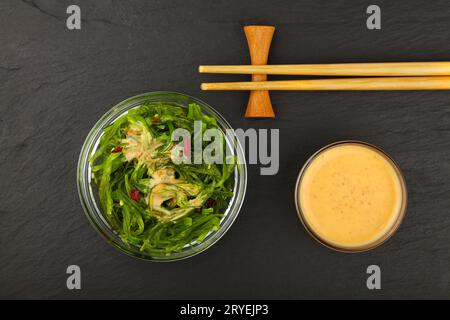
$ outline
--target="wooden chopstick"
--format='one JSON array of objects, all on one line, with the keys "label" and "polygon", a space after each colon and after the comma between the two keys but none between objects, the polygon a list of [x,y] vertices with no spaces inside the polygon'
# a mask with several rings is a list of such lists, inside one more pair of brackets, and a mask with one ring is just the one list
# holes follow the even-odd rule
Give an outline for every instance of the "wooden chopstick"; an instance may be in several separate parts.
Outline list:
[{"label": "wooden chopstick", "polygon": [[248,82],[233,82],[211,83],[201,83],[201,90],[337,90],[341,91],[348,90],[356,90],[360,91],[365,90],[446,90],[450,89],[450,76],[446,77],[401,77],[367,78],[319,79],[321,80],[296,80],[274,81]]},{"label": "wooden chopstick", "polygon": [[235,65],[223,66],[219,65],[203,66],[199,66],[199,73],[245,74],[262,74],[285,75],[306,75],[329,76],[441,76],[450,75],[450,62],[441,61],[443,62],[411,62],[389,63],[357,63],[335,64],[304,64],[282,65]]}]

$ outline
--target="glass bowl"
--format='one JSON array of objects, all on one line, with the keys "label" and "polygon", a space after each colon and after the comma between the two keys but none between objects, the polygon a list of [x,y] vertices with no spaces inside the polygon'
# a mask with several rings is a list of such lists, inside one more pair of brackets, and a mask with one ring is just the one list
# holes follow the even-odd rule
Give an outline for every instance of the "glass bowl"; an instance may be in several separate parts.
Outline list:
[{"label": "glass bowl", "polygon": [[[154,261],[173,261],[191,257],[202,252],[213,245],[223,236],[233,223],[239,212],[245,196],[247,180],[247,171],[244,152],[230,125],[219,113],[206,103],[193,97],[183,94],[172,92],[151,92],[132,97],[119,103],[101,117],[89,133],[82,147],[78,162],[77,175],[78,192],[82,206],[87,217],[92,225],[103,237],[109,243],[124,253],[142,259]],[[229,154],[237,157],[238,162],[234,174],[234,194],[222,219],[220,229],[211,233],[200,243],[196,243],[184,247],[182,251],[165,256],[159,256],[152,255],[145,251],[141,252],[139,248],[125,243],[113,231],[103,214],[98,200],[96,187],[92,178],[91,165],[89,160],[96,150],[103,133],[103,129],[130,110],[143,104],[145,102],[151,102],[162,103],[185,108],[191,103],[197,103],[201,108],[204,114],[215,118],[219,127],[223,132]]]},{"label": "glass bowl", "polygon": [[[399,228],[405,215],[407,204],[407,189],[404,177],[400,169],[400,168],[390,155],[380,148],[371,144],[365,142],[354,140],[343,140],[327,145],[316,152],[308,159],[300,171],[297,180],[295,190],[295,203],[299,219],[308,233],[318,242],[326,247],[339,252],[348,253],[355,253],[369,251],[381,245],[391,238]],[[319,236],[308,223],[303,213],[299,194],[304,174],[311,163],[324,152],[329,149],[341,145],[358,145],[366,147],[376,152],[385,158],[394,170],[397,176],[400,185],[401,199],[401,204],[396,219],[392,225],[380,238],[375,241],[363,246],[349,248],[349,247],[340,246],[331,243]]]}]

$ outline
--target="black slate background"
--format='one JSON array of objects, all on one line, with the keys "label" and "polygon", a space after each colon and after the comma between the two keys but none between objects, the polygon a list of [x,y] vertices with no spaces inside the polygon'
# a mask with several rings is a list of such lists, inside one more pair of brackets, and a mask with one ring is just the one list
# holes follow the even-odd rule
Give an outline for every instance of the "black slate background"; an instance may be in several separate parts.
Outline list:
[{"label": "black slate background", "polygon": [[[191,298],[256,298],[448,298],[450,291],[450,92],[274,92],[271,97],[277,113],[276,120],[249,120],[242,117],[247,99],[246,92],[201,92],[198,83],[210,80],[248,79],[243,76],[198,75],[198,64],[246,64],[249,58],[242,26],[246,24],[267,23],[277,27],[270,55],[270,63],[316,63],[372,61],[434,61],[450,59],[450,3],[446,1],[375,1],[382,9],[382,31],[366,30],[366,9],[373,1],[324,1],[311,0],[279,1],[107,0],[1,0],[0,9],[0,298]],[[97,119],[114,104],[135,94],[156,90],[180,91],[204,99],[225,116],[235,128],[280,128],[280,170],[277,176],[260,176],[258,166],[250,166],[247,198],[238,219],[223,239],[203,254],[181,262],[161,264],[135,260],[113,249],[93,230],[83,213],[76,190],[76,162],[83,140]],[[409,207],[402,227],[388,243],[371,252],[353,255],[336,253],[322,247],[309,237],[299,222],[294,208],[293,191],[297,172],[309,155],[324,145],[342,139],[361,139],[382,147],[394,157],[404,171],[409,189]],[[83,18],[82,31],[68,31],[65,23],[68,4],[80,4]],[[78,264],[82,270],[82,291],[68,291],[65,286],[67,265]],[[377,263],[382,269],[382,291],[369,291],[366,287],[366,267]]]}]

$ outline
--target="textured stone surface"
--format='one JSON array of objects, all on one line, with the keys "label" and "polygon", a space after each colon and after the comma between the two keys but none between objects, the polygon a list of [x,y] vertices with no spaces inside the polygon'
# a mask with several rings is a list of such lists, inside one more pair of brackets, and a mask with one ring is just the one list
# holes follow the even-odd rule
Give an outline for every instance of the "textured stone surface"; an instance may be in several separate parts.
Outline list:
[{"label": "textured stone surface", "polygon": [[[277,114],[276,120],[250,120],[242,118],[247,98],[246,92],[200,92],[199,82],[210,80],[247,79],[240,76],[198,75],[198,64],[239,64],[249,61],[242,25],[267,22],[277,27],[269,61],[273,63],[314,63],[372,61],[448,60],[450,56],[450,8],[448,1],[376,1],[382,8],[382,31],[368,31],[365,26],[367,1],[265,1],[213,1],[25,0],[1,0],[0,6],[0,298],[398,298],[448,298],[450,291],[450,92],[276,92],[271,95]],[[227,118],[234,127],[280,128],[281,144],[280,173],[276,176],[258,176],[258,166],[250,166],[247,198],[237,221],[223,239],[207,252],[186,261],[166,264],[143,262],[125,256],[108,245],[90,226],[82,211],[76,189],[76,162],[83,140],[97,119],[114,104],[135,94],[155,90],[181,91],[206,100]],[[397,160],[405,174],[409,190],[409,207],[402,227],[388,243],[371,252],[354,255],[339,254],[320,246],[309,237],[298,221],[294,207],[293,192],[297,172],[308,157],[321,146],[340,139],[361,139],[383,147]],[[65,25],[66,7],[74,2],[82,6],[82,31],[68,31]],[[66,266],[77,263],[82,269],[82,290],[75,292],[65,289]],[[382,291],[367,291],[365,269],[372,263],[382,267]]]}]

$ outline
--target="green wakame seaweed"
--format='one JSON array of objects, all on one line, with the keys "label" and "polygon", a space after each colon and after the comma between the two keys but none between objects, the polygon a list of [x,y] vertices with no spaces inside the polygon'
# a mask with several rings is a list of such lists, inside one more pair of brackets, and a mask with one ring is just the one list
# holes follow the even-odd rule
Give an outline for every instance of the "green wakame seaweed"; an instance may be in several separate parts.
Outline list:
[{"label": "green wakame seaweed", "polygon": [[171,139],[172,133],[176,128],[187,129],[193,138],[194,130],[194,121],[202,121],[202,131],[218,127],[215,119],[203,114],[199,105],[192,103],[186,109],[170,105],[153,103],[146,103],[131,110],[104,129],[98,148],[90,160],[94,179],[98,189],[98,197],[105,215],[115,233],[127,244],[148,252],[152,255],[169,255],[174,252],[180,252],[185,246],[202,242],[209,233],[218,230],[224,213],[233,194],[233,174],[236,161],[223,161],[223,164],[174,164],[170,155],[176,145]]}]

